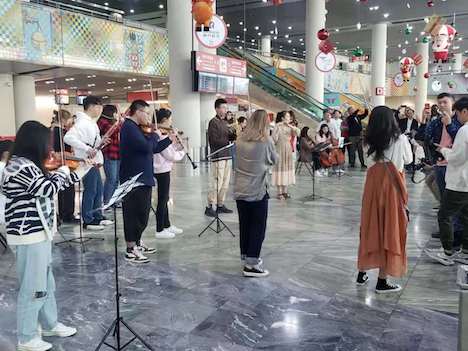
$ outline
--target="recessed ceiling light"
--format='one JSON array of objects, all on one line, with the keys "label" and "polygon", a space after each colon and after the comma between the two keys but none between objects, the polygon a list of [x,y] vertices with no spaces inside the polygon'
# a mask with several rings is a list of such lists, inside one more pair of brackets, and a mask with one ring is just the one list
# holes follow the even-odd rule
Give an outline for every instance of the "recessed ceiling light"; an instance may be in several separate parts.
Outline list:
[{"label": "recessed ceiling light", "polygon": [[274,40],[278,40],[276,39],[279,37],[275,36],[273,38]]},{"label": "recessed ceiling light", "polygon": [[69,87],[69,89],[74,90],[78,88],[75,86],[71,86],[73,87]]},{"label": "recessed ceiling light", "polygon": [[300,38],[299,41],[302,42],[303,42],[303,38]]},{"label": "recessed ceiling light", "polygon": [[106,83],[109,85],[115,84],[115,81],[110,81]]},{"label": "recessed ceiling light", "polygon": [[272,24],[276,24],[278,22],[276,20],[272,20]]},{"label": "recessed ceiling light", "polygon": [[259,30],[259,26],[255,26],[254,28],[255,30]]},{"label": "recessed ceiling light", "polygon": [[389,13],[384,13],[383,16],[384,18],[388,18],[389,17]]},{"label": "recessed ceiling light", "polygon": [[335,32],[339,32],[340,30],[341,29],[337,28],[336,27]]},{"label": "recessed ceiling light", "polygon": [[288,40],[288,43],[292,43],[292,40]]},{"label": "recessed ceiling light", "polygon": [[400,44],[398,44],[398,48],[401,48],[403,46]]},{"label": "recessed ceiling light", "polygon": [[429,18],[427,17],[425,17],[424,20],[425,23],[429,23]]},{"label": "recessed ceiling light", "polygon": [[244,28],[243,31],[246,32],[247,32],[247,28]]},{"label": "recessed ceiling light", "polygon": [[72,77],[70,78],[66,78],[65,81],[73,81],[76,79]]},{"label": "recessed ceiling light", "polygon": [[110,88],[105,90],[108,92],[111,92],[115,90],[112,88]]},{"label": "recessed ceiling light", "polygon": [[242,20],[241,22],[240,20],[239,25],[241,25],[242,27],[243,23]]},{"label": "recessed ceiling light", "polygon": [[283,37],[288,38],[289,38],[289,35],[287,34]]},{"label": "recessed ceiling light", "polygon": [[134,9],[130,9],[130,13],[134,13]]},{"label": "recessed ceiling light", "polygon": [[104,5],[107,6],[110,4],[106,2],[105,1]]},{"label": "recessed ceiling light", "polygon": [[270,34],[274,34],[274,30],[270,30]]},{"label": "recessed ceiling light", "polygon": [[408,45],[409,44],[408,40],[405,40],[405,45]]},{"label": "recessed ceiling light", "polygon": [[96,78],[96,75],[88,75],[87,77],[88,79],[92,78]]},{"label": "recessed ceiling light", "polygon": [[359,31],[362,27],[362,26],[361,22],[358,22],[356,25],[356,27]]},{"label": "recessed ceiling light", "polygon": [[241,50],[242,48],[242,46],[240,46],[237,48]]},{"label": "recessed ceiling light", "polygon": [[240,38],[239,34],[238,36],[237,34],[236,38]]},{"label": "recessed ceiling light", "polygon": [[461,41],[463,40],[463,37],[460,37],[456,40]]},{"label": "recessed ceiling light", "polygon": [[164,5],[162,4],[160,4],[159,7],[160,9],[164,9]]},{"label": "recessed ceiling light", "polygon": [[45,84],[47,84],[47,85],[55,83],[55,81],[51,80],[50,81],[46,81]]},{"label": "recessed ceiling light", "polygon": [[229,29],[230,25],[228,22],[226,25]]},{"label": "recessed ceiling light", "polygon": [[93,83],[89,84],[88,83],[88,87],[93,87],[97,86]]},{"label": "recessed ceiling light", "polygon": [[288,30],[292,30],[292,26],[290,26],[289,25]]},{"label": "recessed ceiling light", "polygon": [[260,36],[263,34],[260,32],[257,33],[259,37]]},{"label": "recessed ceiling light", "polygon": [[262,0],[263,3],[267,3],[268,0]]}]

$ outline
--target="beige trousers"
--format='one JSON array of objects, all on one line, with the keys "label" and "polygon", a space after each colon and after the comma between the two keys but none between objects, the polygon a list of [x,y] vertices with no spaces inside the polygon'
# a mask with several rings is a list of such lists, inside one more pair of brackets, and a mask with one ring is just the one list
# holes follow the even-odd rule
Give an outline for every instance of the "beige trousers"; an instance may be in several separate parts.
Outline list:
[{"label": "beige trousers", "polygon": [[210,184],[208,196],[208,204],[213,205],[217,204],[220,206],[224,205],[224,203],[230,180],[231,169],[231,165],[230,160],[222,160],[211,163],[211,170]]}]

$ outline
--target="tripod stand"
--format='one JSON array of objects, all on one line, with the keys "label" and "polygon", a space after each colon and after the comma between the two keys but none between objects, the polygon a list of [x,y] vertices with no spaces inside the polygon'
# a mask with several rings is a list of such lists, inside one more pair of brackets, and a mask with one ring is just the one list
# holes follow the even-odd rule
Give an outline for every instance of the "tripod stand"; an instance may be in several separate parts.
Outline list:
[{"label": "tripod stand", "polygon": [[[114,215],[114,247],[115,269],[115,289],[116,317],[111,324],[95,350],[96,351],[101,349],[102,345],[106,345],[114,350],[119,351],[123,350],[135,340],[138,339],[148,350],[155,351],[152,347],[125,322],[120,314],[120,299],[121,295],[119,289],[118,252],[117,219],[116,212],[117,206],[130,191],[139,185],[136,181],[141,174],[141,173],[119,186],[114,193],[108,204],[103,207],[103,209],[112,207]],[[120,328],[122,324],[133,336],[129,341],[122,345]],[[116,346],[107,343],[106,340],[112,331],[115,339]]]},{"label": "tripod stand", "polygon": [[[331,202],[333,200],[316,194],[315,189],[316,174],[316,170],[314,166],[310,166],[311,165],[306,163],[306,167],[309,171],[312,177],[312,194],[309,195],[303,198],[302,201],[306,202],[310,201],[321,200],[321,199],[326,200]],[[329,144],[324,143],[320,143],[322,144],[319,144],[311,150],[312,154],[317,153],[319,153],[325,150],[329,147]],[[298,167],[300,169],[299,163],[296,169],[296,172]],[[310,167],[312,168],[311,170]]]},{"label": "tripod stand", "polygon": [[83,236],[83,229],[82,208],[81,203],[82,205],[81,186],[81,180],[78,184],[78,202],[80,205],[80,212],[79,221],[80,219],[79,228],[79,237],[77,238],[67,239],[59,232],[62,237],[65,240],[55,243],[55,245],[59,245],[67,243],[70,244],[79,244],[81,247],[82,254],[86,251],[85,243],[94,240],[104,241],[104,238],[94,238],[86,236]]},{"label": "tripod stand", "polygon": [[[216,172],[216,204],[217,208],[214,219],[197,235],[200,237],[209,229],[213,231],[218,234],[225,229],[234,237],[236,237],[231,230],[223,220],[219,218],[218,206],[219,182],[219,169],[216,164],[215,168]],[[207,156],[207,160],[213,165],[212,157],[220,152],[231,148],[234,144],[231,143],[224,147],[208,155]],[[212,228],[213,224],[216,224],[216,228]]]}]

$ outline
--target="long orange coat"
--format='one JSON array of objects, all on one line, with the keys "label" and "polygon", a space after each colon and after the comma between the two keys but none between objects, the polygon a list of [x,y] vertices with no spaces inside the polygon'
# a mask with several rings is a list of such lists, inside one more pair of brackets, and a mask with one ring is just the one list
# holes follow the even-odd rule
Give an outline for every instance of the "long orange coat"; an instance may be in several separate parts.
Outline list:
[{"label": "long orange coat", "polygon": [[407,269],[406,243],[408,218],[405,210],[408,200],[407,192],[403,174],[399,172],[392,162],[377,163],[368,169],[362,201],[360,236],[360,241],[358,257],[358,271],[364,271],[377,268],[385,270],[386,274],[396,277],[401,277],[406,273]]}]

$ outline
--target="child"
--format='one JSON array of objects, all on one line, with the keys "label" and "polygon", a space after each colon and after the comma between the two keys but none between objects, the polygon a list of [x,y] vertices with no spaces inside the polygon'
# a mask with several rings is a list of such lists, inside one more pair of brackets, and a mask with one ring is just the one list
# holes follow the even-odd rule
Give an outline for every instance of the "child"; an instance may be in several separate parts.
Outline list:
[{"label": "child", "polygon": [[[155,177],[157,181],[158,201],[156,213],[156,223],[157,227],[156,238],[161,239],[174,238],[176,234],[182,234],[183,230],[178,228],[175,226],[170,224],[167,204],[169,199],[170,177],[170,171],[172,170],[173,162],[181,160],[185,156],[185,152],[182,149],[181,145],[174,145],[172,144],[160,153],[154,155],[154,167]],[[159,128],[170,128],[172,122],[171,111],[163,108],[156,113],[157,122]],[[157,129],[161,140],[162,140],[168,137],[163,134],[165,130]]]},{"label": "child", "polygon": [[53,235],[56,230],[56,219],[54,198],[62,188],[78,181],[89,169],[89,165],[81,165],[75,172],[71,172],[67,166],[60,167],[56,172],[48,173],[44,167],[50,148],[50,129],[36,121],[27,121],[18,130],[11,154],[3,173],[1,191],[6,197],[5,214],[8,245],[16,247],[16,267],[19,283],[17,306],[18,351],[45,351],[51,349],[52,345],[42,340],[42,336],[53,336],[66,337],[76,334],[76,329],[57,322],[57,309],[55,297],[55,285],[51,262],[52,260],[51,250]]}]

